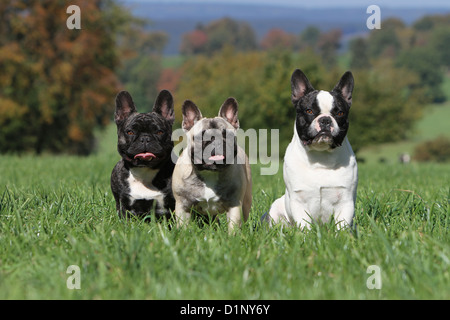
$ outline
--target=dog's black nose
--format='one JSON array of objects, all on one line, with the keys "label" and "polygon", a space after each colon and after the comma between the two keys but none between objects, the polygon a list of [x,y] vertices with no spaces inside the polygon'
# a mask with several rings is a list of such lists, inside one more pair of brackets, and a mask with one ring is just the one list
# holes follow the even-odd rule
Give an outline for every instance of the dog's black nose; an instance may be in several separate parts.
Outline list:
[{"label": "dog's black nose", "polygon": [[329,129],[329,128],[332,124],[332,121],[330,117],[323,117],[319,119],[319,124],[322,130]]},{"label": "dog's black nose", "polygon": [[331,125],[332,121],[331,122],[331,118],[327,117],[323,117],[319,119],[319,124],[327,125]]},{"label": "dog's black nose", "polygon": [[150,136],[146,135],[142,135],[140,138],[140,142],[143,143],[149,143],[150,141]]}]

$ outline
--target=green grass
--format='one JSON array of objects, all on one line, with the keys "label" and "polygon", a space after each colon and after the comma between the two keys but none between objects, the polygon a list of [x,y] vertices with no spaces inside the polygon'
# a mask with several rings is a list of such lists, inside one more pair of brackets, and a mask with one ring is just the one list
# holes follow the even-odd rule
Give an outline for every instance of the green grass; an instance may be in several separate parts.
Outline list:
[{"label": "green grass", "polygon": [[[417,133],[409,141],[362,150],[361,155],[370,161],[359,165],[359,185],[355,219],[356,231],[345,230],[337,232],[332,224],[312,226],[311,230],[303,232],[295,228],[266,228],[258,225],[261,216],[284,191],[281,168],[276,176],[261,176],[257,165],[253,167],[253,204],[250,221],[233,236],[227,232],[226,224],[201,227],[192,222],[186,229],[171,229],[164,223],[119,220],[109,185],[110,173],[118,157],[115,147],[115,127],[109,127],[96,155],[88,157],[57,156],[45,155],[41,157],[0,155],[0,299],[450,299],[450,208],[450,164],[412,164],[403,166],[396,163],[399,152],[412,152],[414,144],[444,132],[448,134],[449,103],[426,109],[424,120],[418,122]],[[382,289],[367,289],[367,268],[374,264],[381,268]],[[66,283],[69,275],[65,272],[70,265],[80,266],[81,290],[68,290]],[[388,164],[377,164],[378,157],[388,158]],[[176,59],[166,61],[168,65],[179,63]]]},{"label": "green grass", "polygon": [[[260,216],[267,211],[272,201],[283,193],[284,188],[281,171],[275,176],[260,176],[258,166],[253,167],[253,203],[251,220],[235,235],[228,235],[226,224],[201,227],[192,222],[186,229],[170,229],[166,224],[119,220],[115,212],[113,198],[109,188],[109,174],[118,158],[112,145],[102,145],[98,154],[90,157],[48,156],[39,157],[4,155],[0,157],[0,299],[450,299],[450,277],[449,198],[450,164],[396,165],[361,164],[356,215],[357,231],[336,231],[333,225],[316,225],[304,232],[294,228],[273,228],[257,227]],[[79,265],[81,274],[81,290],[69,290],[65,284],[69,276],[66,272],[69,265]],[[382,290],[369,290],[366,285],[370,264],[381,267]]]},{"label": "green grass", "polygon": [[445,103],[441,104],[433,104],[428,108],[424,110],[424,117],[418,123],[416,129],[416,133],[413,138],[417,141],[429,140],[435,138],[440,135],[444,135],[450,138],[450,132],[448,129],[449,125],[450,113],[450,100]]},{"label": "green grass", "polygon": [[[259,218],[284,191],[281,168],[276,176],[261,176],[257,165],[253,166],[253,204],[250,221],[235,235],[228,235],[226,224],[201,227],[193,223],[186,230],[171,229],[165,224],[121,220],[116,216],[114,200],[109,187],[110,173],[118,157],[115,147],[115,126],[110,126],[105,133],[96,155],[85,157],[43,155],[39,157],[6,155],[0,156],[0,299],[450,299],[450,243],[449,230],[450,164],[412,164],[403,166],[396,163],[399,152],[411,152],[417,143],[447,132],[450,104],[430,106],[416,128],[416,133],[409,141],[379,146],[360,151],[368,162],[359,164],[359,185],[355,220],[357,231],[336,231],[333,225],[316,225],[304,232],[294,228],[267,228],[258,226]],[[382,289],[369,290],[366,285],[368,277],[367,268],[372,265],[381,267]],[[81,290],[68,290],[66,283],[69,276],[66,271],[70,265],[79,265],[81,274]],[[376,162],[381,157],[387,158],[387,165]]]}]

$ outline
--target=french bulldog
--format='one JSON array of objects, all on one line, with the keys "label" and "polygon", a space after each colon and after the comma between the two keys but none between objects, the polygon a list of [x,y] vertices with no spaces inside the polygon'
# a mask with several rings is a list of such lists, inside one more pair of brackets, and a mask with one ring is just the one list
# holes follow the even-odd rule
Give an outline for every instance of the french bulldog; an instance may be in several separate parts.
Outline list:
[{"label": "french bulldog", "polygon": [[138,113],[132,99],[131,95],[125,91],[120,92],[116,98],[115,122],[117,126],[118,142],[118,151],[122,159],[115,166],[111,175],[111,187],[116,203],[116,209],[120,217],[128,218],[132,215],[140,218],[154,213],[157,218],[170,218],[175,207],[175,203],[171,189],[171,181],[174,165],[171,156],[174,145],[171,138],[174,115],[173,97],[169,91],[163,89],[156,98],[152,112],[148,113]]},{"label": "french bulldog", "polygon": [[199,109],[192,101],[186,100],[182,107],[183,120],[182,127],[186,134],[187,144],[179,157],[174,170],[172,182],[173,193],[176,201],[175,216],[178,226],[184,225],[191,217],[192,208],[198,213],[214,217],[218,214],[226,212],[229,231],[241,226],[242,218],[245,222],[248,218],[252,200],[252,184],[250,167],[248,158],[244,150],[237,145],[236,131],[239,127],[238,112],[238,102],[233,98],[228,98],[221,107],[218,116],[214,118],[204,118]]},{"label": "french bulldog", "polygon": [[351,226],[354,215],[358,178],[356,158],[347,137],[349,123],[348,119],[354,85],[354,80],[351,72],[345,73],[332,91],[315,90],[303,72],[298,69],[293,72],[291,79],[291,99],[296,111],[296,116],[293,139],[287,148],[284,159],[283,174],[286,190],[284,195],[273,203],[268,214],[263,218],[272,224],[279,223],[296,225],[301,228],[308,227],[314,221],[327,222],[333,216],[338,229]]}]

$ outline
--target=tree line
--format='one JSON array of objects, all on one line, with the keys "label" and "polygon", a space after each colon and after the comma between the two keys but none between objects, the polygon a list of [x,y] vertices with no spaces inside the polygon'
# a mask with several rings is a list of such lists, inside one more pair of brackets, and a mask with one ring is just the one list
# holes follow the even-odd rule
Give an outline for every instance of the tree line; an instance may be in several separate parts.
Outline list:
[{"label": "tree line", "polygon": [[[186,32],[180,47],[181,63],[167,67],[162,52],[169,36],[162,32],[150,32],[146,30],[147,21],[135,17],[114,0],[71,1],[82,8],[82,30],[70,30],[66,29],[66,0],[19,0],[0,3],[0,129],[0,152],[43,152],[88,154],[95,149],[94,132],[111,123],[115,94],[121,89],[130,90],[140,112],[149,111],[158,90],[165,88],[174,92],[178,107],[185,98],[194,100],[206,115],[212,116],[222,100],[233,94],[240,103],[241,127],[245,128],[280,128],[281,151],[290,140],[294,111],[290,104],[290,76],[295,67],[304,70],[316,88],[331,89],[344,71],[349,68],[354,72],[356,81],[350,133],[352,144],[357,149],[368,142],[378,143],[405,138],[427,103],[446,100],[441,85],[449,67],[450,15],[427,16],[408,26],[396,18],[382,21],[383,29],[371,31],[368,36],[354,39],[347,50],[342,49],[342,34],[340,30],[323,31],[312,26],[295,35],[278,29],[271,30],[258,42],[250,24],[228,18],[219,19]],[[181,112],[176,112],[179,123]]]},{"label": "tree line", "polygon": [[[244,128],[280,128],[280,150],[284,150],[290,140],[295,113],[290,102],[290,75],[295,68],[301,68],[308,76],[315,87],[330,91],[338,78],[349,68],[355,75],[355,84],[349,134],[353,147],[357,150],[366,145],[402,140],[408,137],[416,121],[422,116],[426,105],[445,101],[446,97],[442,85],[450,64],[450,15],[424,16],[410,26],[405,25],[400,19],[392,18],[383,21],[381,30],[376,29],[364,36],[351,39],[347,50],[342,50],[342,32],[338,29],[323,31],[312,25],[296,35],[277,29],[270,30],[263,38],[258,49],[254,40],[245,42],[254,44],[253,49],[224,42],[213,50],[207,45],[210,25],[218,25],[217,21],[186,34],[181,49],[188,48],[193,35],[200,30],[205,33],[202,46],[197,47],[196,51],[184,51],[187,58],[177,82],[173,84],[178,97],[194,99],[211,115],[225,96],[232,93],[241,104],[241,123]],[[227,19],[222,19],[222,23],[232,23]],[[252,33],[246,32],[246,37]]]}]

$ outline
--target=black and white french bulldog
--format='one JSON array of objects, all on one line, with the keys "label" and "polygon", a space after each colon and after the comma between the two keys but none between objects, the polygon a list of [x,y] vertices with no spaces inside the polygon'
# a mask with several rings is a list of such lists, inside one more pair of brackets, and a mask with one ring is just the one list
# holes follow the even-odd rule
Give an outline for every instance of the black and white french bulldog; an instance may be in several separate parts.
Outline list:
[{"label": "black and white french bulldog", "polygon": [[354,214],[358,177],[356,159],[346,135],[349,127],[348,117],[352,99],[354,80],[351,72],[346,72],[332,91],[315,90],[303,72],[297,68],[291,76],[291,86],[292,92],[291,99],[296,111],[296,119],[294,127],[294,136],[285,153],[283,172],[286,189],[285,195],[275,201],[265,219],[269,220],[271,224],[276,223],[294,224],[302,228],[307,227],[314,221],[329,221],[332,215],[338,228],[351,226]]},{"label": "black and white french bulldog", "polygon": [[116,203],[116,209],[119,215],[123,217],[135,216],[142,217],[154,213],[157,218],[170,218],[171,214],[175,207],[175,203],[171,189],[171,181],[174,165],[171,156],[174,145],[171,138],[174,119],[174,113],[173,98],[170,92],[162,89],[155,101],[152,112],[148,113],[138,113],[133,102],[131,95],[125,91],[120,92],[116,98],[115,121],[117,125],[118,141],[118,152],[122,158],[113,169],[111,177],[111,187]]},{"label": "black and white french bulldog", "polygon": [[236,132],[239,126],[237,101],[233,98],[229,98],[223,104],[216,118],[204,118],[196,105],[190,100],[185,101],[182,107],[183,119],[182,127],[187,137],[187,145],[178,159],[174,170],[172,183],[173,193],[176,200],[175,216],[179,227],[190,219],[192,208],[201,214],[208,214],[212,216],[226,212],[229,230],[241,225],[241,220],[248,220],[252,199],[252,185],[249,161],[244,150],[237,145]]}]

